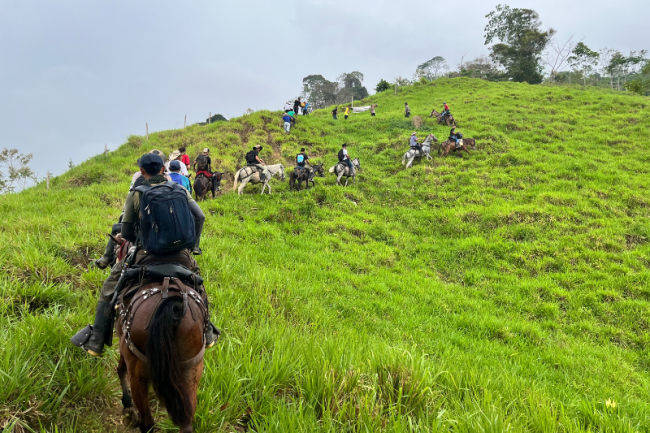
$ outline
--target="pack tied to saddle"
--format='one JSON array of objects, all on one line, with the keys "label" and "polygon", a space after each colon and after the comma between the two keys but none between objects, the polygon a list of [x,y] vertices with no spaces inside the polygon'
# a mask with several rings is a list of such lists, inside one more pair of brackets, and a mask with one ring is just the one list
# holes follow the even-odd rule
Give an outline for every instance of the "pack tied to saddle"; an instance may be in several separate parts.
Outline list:
[{"label": "pack tied to saddle", "polygon": [[141,185],[135,189],[141,193],[140,204],[140,223],[141,243],[145,250],[154,254],[162,254],[176,252],[186,248],[192,248],[195,242],[195,222],[194,217],[189,207],[187,192],[184,188],[174,182],[168,182],[152,186]]}]

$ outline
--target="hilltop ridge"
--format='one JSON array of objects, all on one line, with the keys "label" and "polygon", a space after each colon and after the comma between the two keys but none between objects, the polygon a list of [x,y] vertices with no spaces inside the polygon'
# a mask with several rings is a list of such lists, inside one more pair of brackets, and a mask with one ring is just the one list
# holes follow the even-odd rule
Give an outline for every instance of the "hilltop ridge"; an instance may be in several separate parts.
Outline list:
[{"label": "hilltop ridge", "polygon": [[[206,357],[195,431],[232,431],[235,427],[261,431],[548,431],[644,431],[650,424],[647,390],[650,386],[650,270],[650,194],[648,190],[650,99],[594,88],[536,86],[458,78],[437,80],[371,96],[358,105],[379,104],[376,119],[365,113],[333,121],[328,108],[301,117],[289,136],[281,129],[279,112],[262,111],[224,122],[132,137],[109,156],[98,155],[51,181],[49,192],[43,183],[17,194],[0,197],[5,241],[0,250],[0,338],[0,425],[17,412],[21,423],[43,431],[119,431],[114,355],[90,360],[67,343],[71,333],[90,319],[97,290],[107,273],[87,266],[89,258],[101,256],[107,231],[118,218],[138,156],[156,147],[168,153],[183,144],[192,158],[204,147],[210,148],[214,166],[228,174],[223,195],[201,204],[207,216],[200,265],[214,309],[213,322],[224,329],[224,338]],[[316,189],[289,193],[288,182],[273,181],[273,196],[259,196],[260,186],[248,186],[243,197],[231,193],[232,175],[242,165],[245,152],[255,144],[264,145],[263,156],[269,163],[283,163],[289,170],[300,147],[306,147],[311,158],[330,167],[342,142],[362,164],[356,187],[336,188],[333,174],[316,180]],[[468,155],[417,161],[406,171],[400,163],[411,132],[432,133],[442,142],[450,131],[426,116],[447,101],[463,135],[477,139],[477,150]],[[402,113],[404,101],[425,122],[418,130]]]}]

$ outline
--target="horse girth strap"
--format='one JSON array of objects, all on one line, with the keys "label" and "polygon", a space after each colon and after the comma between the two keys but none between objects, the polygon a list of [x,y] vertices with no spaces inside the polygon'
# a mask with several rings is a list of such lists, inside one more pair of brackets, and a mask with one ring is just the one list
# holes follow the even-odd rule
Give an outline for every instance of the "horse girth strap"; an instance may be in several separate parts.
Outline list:
[{"label": "horse girth strap", "polygon": [[[120,315],[122,320],[122,333],[128,348],[137,358],[146,363],[148,362],[147,358],[135,345],[132,340],[130,335],[131,325],[138,309],[150,298],[158,297],[157,303],[146,320],[145,330],[148,328],[153,317],[161,302],[168,297],[182,297],[183,307],[181,318],[184,318],[188,309],[194,321],[197,321],[191,304],[188,300],[190,296],[196,303],[203,314],[204,324],[204,330],[209,324],[209,318],[207,310],[198,292],[184,285],[176,278],[164,277],[161,287],[150,287],[147,289],[139,289],[135,294],[127,307],[122,306]],[[205,340],[200,352],[192,358],[181,363],[182,368],[190,368],[198,364],[203,357],[205,350]]]}]

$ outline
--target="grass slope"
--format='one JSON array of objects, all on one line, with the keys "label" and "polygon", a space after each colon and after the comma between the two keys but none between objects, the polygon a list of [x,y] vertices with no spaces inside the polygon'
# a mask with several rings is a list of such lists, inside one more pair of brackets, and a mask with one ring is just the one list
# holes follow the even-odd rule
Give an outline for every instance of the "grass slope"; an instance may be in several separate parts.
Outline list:
[{"label": "grass slope", "polygon": [[[69,344],[68,337],[92,318],[97,291],[108,272],[86,268],[87,259],[101,255],[109,226],[118,218],[137,156],[156,147],[168,152],[184,143],[193,155],[208,145],[217,166],[232,174],[252,144],[263,144],[266,161],[288,165],[301,146],[330,167],[343,141],[364,167],[356,187],[337,188],[332,174],[308,192],[288,193],[288,183],[274,182],[274,196],[258,196],[259,187],[249,187],[243,198],[229,192],[202,205],[207,217],[200,263],[212,301],[213,321],[224,329],[223,340],[207,354],[195,424],[197,431],[289,431],[620,432],[649,431],[650,196],[648,186],[650,101],[646,98],[590,88],[534,86],[463,79],[442,80],[403,88],[398,95],[380,94],[365,100],[379,104],[377,119],[365,113],[334,122],[326,109],[303,118],[290,136],[283,134],[277,113],[259,112],[231,121],[134,137],[108,157],[96,156],[53,181],[49,192],[42,184],[18,194],[0,197],[3,243],[0,252],[0,426],[23,426],[39,431],[120,431],[116,355],[112,348],[102,360],[91,359]],[[401,112],[405,100],[422,117],[446,99],[466,136],[478,139],[478,150],[469,156],[420,161],[408,172],[399,165],[413,127]],[[422,129],[444,139],[449,131],[426,120]],[[158,417],[165,429],[172,427],[160,408]]]}]

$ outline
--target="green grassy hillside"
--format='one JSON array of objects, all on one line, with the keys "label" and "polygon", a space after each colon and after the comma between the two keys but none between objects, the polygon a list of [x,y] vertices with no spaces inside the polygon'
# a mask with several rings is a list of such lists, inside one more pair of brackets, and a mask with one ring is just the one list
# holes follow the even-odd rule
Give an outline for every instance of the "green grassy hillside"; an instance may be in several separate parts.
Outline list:
[{"label": "green grassy hillside", "polygon": [[[648,189],[650,100],[607,90],[534,86],[463,79],[439,80],[368,98],[379,105],[376,119],[365,113],[334,121],[326,109],[303,118],[288,137],[281,129],[279,113],[259,112],[232,121],[151,134],[149,140],[134,136],[107,157],[98,155],[54,180],[48,192],[42,184],[18,194],[0,197],[2,243],[0,256],[0,426],[47,431],[122,431],[114,348],[102,360],[92,359],[68,343],[69,336],[92,319],[97,291],[108,272],[86,267],[89,259],[101,255],[109,228],[118,218],[138,156],[156,147],[168,152],[184,143],[193,155],[210,146],[216,166],[233,175],[250,146],[261,143],[266,161],[288,165],[303,145],[314,160],[332,166],[341,143],[348,142],[350,154],[361,159],[362,169],[356,187],[338,188],[331,174],[310,191],[289,192],[288,183],[275,180],[273,196],[259,196],[260,186],[249,186],[243,198],[229,191],[201,205],[207,216],[200,264],[212,302],[214,322],[224,330],[223,340],[207,353],[195,431],[294,431],[613,432],[650,431],[650,348],[650,193]],[[415,115],[426,116],[446,100],[466,137],[477,138],[477,152],[418,162],[407,172],[400,166],[413,125],[401,112],[407,100]],[[426,118],[420,136],[431,130],[442,141],[449,131]],[[167,430],[173,428],[161,408],[157,418]]]}]

